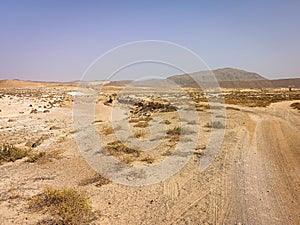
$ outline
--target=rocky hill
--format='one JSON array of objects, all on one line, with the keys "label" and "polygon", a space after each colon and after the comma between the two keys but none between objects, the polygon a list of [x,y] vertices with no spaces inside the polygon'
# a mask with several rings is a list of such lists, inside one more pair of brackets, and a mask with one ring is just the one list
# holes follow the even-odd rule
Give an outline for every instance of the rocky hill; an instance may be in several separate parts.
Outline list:
[{"label": "rocky hill", "polygon": [[230,68],[224,68],[222,69],[218,69],[210,71],[202,71],[194,73],[187,75],[188,74],[180,75],[176,75],[168,77],[167,79],[171,80],[179,85],[187,87],[199,87],[198,83],[199,84],[205,86],[205,87],[214,86],[215,82],[215,78],[218,82],[220,87],[227,88],[274,88],[287,87],[291,86],[293,87],[300,88],[300,78],[287,79],[269,80],[258,74],[257,73],[249,72],[242,70]]}]

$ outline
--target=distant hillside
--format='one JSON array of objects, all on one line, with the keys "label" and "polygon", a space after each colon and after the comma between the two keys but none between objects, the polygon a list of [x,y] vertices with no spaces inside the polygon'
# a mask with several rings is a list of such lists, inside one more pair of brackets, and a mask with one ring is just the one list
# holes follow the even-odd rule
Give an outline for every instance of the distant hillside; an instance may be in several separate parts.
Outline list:
[{"label": "distant hillside", "polygon": [[169,79],[180,85],[185,86],[194,86],[198,84],[194,82],[203,83],[207,83],[214,82],[214,78],[215,79],[220,82],[227,81],[233,82],[240,81],[252,81],[256,80],[263,81],[268,80],[256,73],[249,72],[241,70],[229,68],[225,68],[223,69],[218,69],[211,71],[202,71],[194,73],[187,75],[188,74],[182,75],[177,75],[168,77],[167,79]]},{"label": "distant hillside", "polygon": [[[125,85],[140,87],[161,87],[161,88],[174,86],[174,83],[182,87],[199,87],[198,83],[203,87],[216,86],[215,78],[216,78],[220,87],[227,88],[285,88],[290,87],[300,88],[300,78],[285,79],[269,80],[256,73],[246,71],[237,69],[227,68],[219,69],[211,71],[202,71],[190,74],[177,75],[171,76],[166,79],[152,79],[140,81],[125,80],[113,81],[99,81],[81,82],[81,85],[86,85],[92,87],[99,87],[103,85],[108,86],[127,86]],[[59,86],[75,86],[79,85],[80,81],[64,82],[63,83],[57,82],[37,82],[33,81],[11,80],[0,80],[0,88],[13,88],[36,87]]]},{"label": "distant hillside", "polygon": [[214,76],[219,83],[219,86],[225,88],[276,88],[294,86],[292,87],[300,88],[300,78],[288,79],[269,80],[256,73],[246,71],[237,69],[227,68],[222,69],[218,69],[211,71],[204,71],[193,73],[189,75],[185,74],[183,75],[179,75],[171,76],[167,78],[182,86],[191,87],[199,87],[198,83],[206,87],[213,86]]},{"label": "distant hillside", "polygon": [[33,87],[40,87],[53,86],[58,85],[61,83],[55,82],[37,82],[33,81],[15,80],[0,80],[0,88],[16,88]]}]

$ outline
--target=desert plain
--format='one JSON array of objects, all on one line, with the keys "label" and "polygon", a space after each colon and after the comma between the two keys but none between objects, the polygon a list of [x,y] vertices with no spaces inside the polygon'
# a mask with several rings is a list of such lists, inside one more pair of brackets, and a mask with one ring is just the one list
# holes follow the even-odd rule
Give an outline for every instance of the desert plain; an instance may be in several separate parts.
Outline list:
[{"label": "desert plain", "polygon": [[[144,87],[136,90],[125,97],[120,95],[124,87],[106,85],[98,92],[94,107],[95,111],[93,119],[87,126],[95,129],[108,153],[122,163],[132,167],[141,165],[150,166],[159,163],[172,155],[179,140],[189,142],[191,134],[199,134],[197,142],[187,163],[175,174],[160,182],[147,185],[130,186],[115,182],[94,170],[82,155],[75,136],[85,131],[74,128],[74,104],[76,96],[81,90],[76,83],[50,83],[15,81],[2,81],[0,91],[0,142],[1,148],[0,163],[0,224],[188,224],[300,224],[300,110],[300,89],[276,88],[222,88],[223,104],[210,105],[202,92],[195,88],[184,88],[189,98],[172,91],[165,90],[160,96],[150,88]],[[151,141],[162,140],[158,147],[150,151],[137,150],[128,146],[118,139],[114,132],[123,127],[113,127],[111,112],[117,102],[128,109],[127,118],[132,134],[129,139],[147,140]],[[221,145],[214,159],[203,171],[199,170],[199,163],[209,155],[208,141],[213,131],[224,131]],[[55,198],[51,207],[51,196],[57,190],[74,190],[72,197],[84,197],[83,201],[65,200],[64,205],[71,201],[79,211],[69,212],[67,205],[56,207]],[[178,108],[186,111],[193,110],[199,116],[183,122],[177,112]],[[164,124],[166,131],[150,137],[149,125]],[[183,124],[189,124],[192,129],[185,129]],[[88,207],[87,211],[80,211],[80,207]],[[168,98],[177,100],[171,104]],[[212,121],[213,115],[216,120]]]}]

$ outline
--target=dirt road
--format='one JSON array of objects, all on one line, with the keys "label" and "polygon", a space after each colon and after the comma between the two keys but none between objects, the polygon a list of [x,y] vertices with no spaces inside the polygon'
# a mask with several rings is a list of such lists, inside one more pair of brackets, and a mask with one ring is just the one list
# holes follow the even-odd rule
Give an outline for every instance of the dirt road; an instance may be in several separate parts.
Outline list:
[{"label": "dirt road", "polygon": [[[241,111],[228,111],[228,126],[223,146],[216,159],[206,171],[201,173],[196,169],[199,161],[195,160],[187,165],[180,173],[161,184],[140,188],[122,188],[127,194],[125,198],[123,194],[111,196],[117,203],[115,208],[108,210],[106,224],[124,224],[128,221],[133,224],[300,224],[299,182],[300,142],[299,133],[300,127],[299,112],[290,108],[290,101],[272,105],[266,109],[258,108],[253,109],[240,107]],[[119,212],[114,218],[109,212]],[[99,201],[103,196],[99,195]]]},{"label": "dirt road", "polygon": [[[23,161],[5,164],[0,166],[0,224],[36,224],[44,215],[28,211],[27,202],[28,198],[42,191],[45,186],[64,187],[74,187],[85,190],[91,197],[93,210],[97,211],[97,220],[92,224],[267,224],[300,224],[300,178],[300,136],[300,113],[289,107],[292,102],[280,102],[265,108],[246,108],[235,106],[241,110],[228,109],[225,139],[215,161],[203,172],[199,172],[199,158],[195,155],[189,163],[177,174],[161,183],[142,187],[132,187],[111,183],[98,187],[91,183],[83,187],[79,185],[80,181],[94,175],[94,173],[76,149],[76,143],[71,134],[64,130],[59,130],[63,139],[47,147],[64,149],[64,158],[44,164],[29,164]],[[71,108],[52,110],[62,116],[59,110],[63,110],[65,117],[61,117],[60,124],[65,124],[69,130]],[[44,118],[49,119],[51,114]]]}]

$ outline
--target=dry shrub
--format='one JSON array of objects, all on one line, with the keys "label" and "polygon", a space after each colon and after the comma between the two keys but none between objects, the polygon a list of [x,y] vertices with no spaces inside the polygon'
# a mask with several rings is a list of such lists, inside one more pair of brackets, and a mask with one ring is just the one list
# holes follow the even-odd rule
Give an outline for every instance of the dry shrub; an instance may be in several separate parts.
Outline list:
[{"label": "dry shrub", "polygon": [[148,127],[148,122],[144,121],[141,121],[139,122],[132,127],[136,127],[143,128]]},{"label": "dry shrub", "polygon": [[167,125],[170,125],[172,123],[168,120],[166,120],[163,122]]},{"label": "dry shrub", "polygon": [[170,149],[166,151],[161,155],[164,156],[169,156],[173,153]]},{"label": "dry shrub", "polygon": [[146,162],[149,164],[152,164],[155,160],[155,159],[148,156],[142,159],[141,160],[141,161]]},{"label": "dry shrub", "polygon": [[195,105],[196,107],[196,111],[201,111],[208,110],[212,107],[208,104],[197,104]]},{"label": "dry shrub", "polygon": [[102,132],[102,133],[106,135],[113,134],[114,134],[114,128],[112,126],[106,125],[108,126],[104,126]]},{"label": "dry shrub", "polygon": [[146,137],[146,133],[143,131],[136,131],[134,134],[135,137],[138,138],[142,138]]},{"label": "dry shrub", "polygon": [[45,157],[46,153],[47,152],[33,152],[35,153],[31,153],[26,161],[32,163],[36,162],[40,160]]},{"label": "dry shrub", "polygon": [[99,186],[105,185],[110,183],[112,182],[108,179],[104,177],[99,174],[98,174],[94,175],[94,176],[90,178],[86,178],[82,180],[79,184],[81,186],[85,186],[91,184],[95,184],[96,187],[101,187]]},{"label": "dry shrub", "polygon": [[131,118],[129,121],[129,123],[133,123],[144,122],[146,121],[147,122],[151,121],[153,118],[149,116],[146,117],[142,116],[144,117],[139,117]]},{"label": "dry shrub", "polygon": [[106,147],[105,147],[109,152],[111,154],[115,156],[118,156],[122,154],[123,153],[127,154],[131,154],[137,157],[139,157],[141,152],[140,151],[129,148],[123,144],[119,141],[116,141],[108,143]]},{"label": "dry shrub", "polygon": [[177,126],[173,128],[168,130],[167,133],[169,135],[180,135],[182,130],[183,129],[179,126]]},{"label": "dry shrub", "polygon": [[206,123],[204,127],[211,128],[221,129],[225,128],[225,126],[222,122],[218,121],[214,121],[211,123]]},{"label": "dry shrub", "polygon": [[61,157],[61,152],[57,150],[49,152],[30,152],[29,156],[28,154],[28,159],[26,161],[30,163],[34,163],[36,162],[42,164],[48,162],[49,162],[53,159],[60,159]]},{"label": "dry shrub", "polygon": [[135,123],[139,122],[143,120],[142,118],[131,118],[129,121],[129,123]]},{"label": "dry shrub", "polygon": [[90,204],[90,200],[85,194],[81,193],[74,188],[67,189],[67,188],[61,190],[48,187],[40,194],[33,197],[29,200],[28,204],[30,209],[36,212],[48,213],[52,216],[51,220],[52,224],[67,225],[75,225],[88,224],[93,218],[92,210]]},{"label": "dry shrub", "polygon": [[13,145],[6,144],[2,146],[0,150],[0,162],[4,161],[7,162],[13,162],[19,159],[21,159],[27,156],[28,156],[29,151],[25,149],[18,148]]},{"label": "dry shrub", "polygon": [[148,122],[151,122],[149,121],[153,120],[153,118],[149,116],[147,117],[145,117],[144,120]]}]

